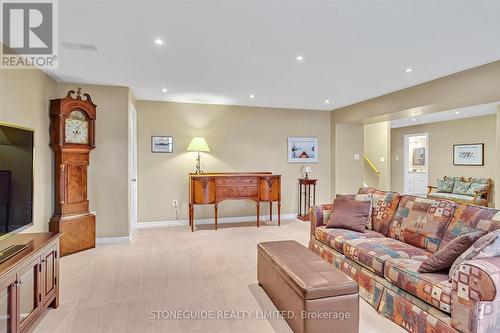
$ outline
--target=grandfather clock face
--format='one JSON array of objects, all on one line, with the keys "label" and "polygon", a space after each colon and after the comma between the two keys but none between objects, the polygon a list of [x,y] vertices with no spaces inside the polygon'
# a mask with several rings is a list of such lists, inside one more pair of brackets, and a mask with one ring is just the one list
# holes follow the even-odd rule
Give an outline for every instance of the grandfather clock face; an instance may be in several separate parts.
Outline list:
[{"label": "grandfather clock face", "polygon": [[88,144],[89,140],[88,136],[89,134],[89,123],[87,117],[82,111],[76,110],[71,112],[65,120],[65,143],[82,144]]}]

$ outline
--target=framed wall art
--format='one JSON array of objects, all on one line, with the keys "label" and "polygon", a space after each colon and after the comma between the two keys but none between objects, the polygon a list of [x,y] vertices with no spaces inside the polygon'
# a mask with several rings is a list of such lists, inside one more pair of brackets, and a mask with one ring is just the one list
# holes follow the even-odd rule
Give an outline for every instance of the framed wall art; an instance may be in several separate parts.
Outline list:
[{"label": "framed wall art", "polygon": [[453,165],[458,166],[484,166],[484,143],[479,143],[477,144],[459,144],[453,145]]},{"label": "framed wall art", "polygon": [[318,137],[288,137],[288,163],[316,163],[319,161],[318,156]]},{"label": "framed wall art", "polygon": [[151,152],[154,153],[172,153],[173,151],[173,137],[171,136],[152,136],[151,139]]}]

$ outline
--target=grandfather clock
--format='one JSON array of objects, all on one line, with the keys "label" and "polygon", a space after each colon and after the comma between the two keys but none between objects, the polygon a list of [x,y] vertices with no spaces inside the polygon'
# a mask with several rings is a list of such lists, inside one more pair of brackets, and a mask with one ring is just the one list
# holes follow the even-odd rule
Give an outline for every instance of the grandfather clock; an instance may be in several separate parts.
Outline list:
[{"label": "grandfather clock", "polygon": [[87,198],[87,168],[89,164],[89,155],[91,150],[95,148],[95,130],[96,106],[87,93],[82,99],[81,88],[76,91],[70,90],[64,98],[50,100],[50,126],[51,144],[55,157],[55,194],[54,198],[55,204],[54,214],[49,223],[49,231],[62,232],[60,243],[61,256],[70,254],[95,247],[95,215],[89,212],[89,202]]}]

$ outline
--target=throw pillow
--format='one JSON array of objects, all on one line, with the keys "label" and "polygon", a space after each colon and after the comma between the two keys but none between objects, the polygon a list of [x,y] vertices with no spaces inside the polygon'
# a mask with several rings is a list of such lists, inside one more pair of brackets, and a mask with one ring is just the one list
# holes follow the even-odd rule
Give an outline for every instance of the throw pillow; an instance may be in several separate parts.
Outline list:
[{"label": "throw pillow", "polygon": [[486,192],[488,188],[488,184],[473,182],[468,189],[465,194],[471,196],[475,196],[478,194],[475,192]]},{"label": "throw pillow", "polygon": [[437,182],[437,187],[436,191],[442,193],[452,193],[454,187],[455,181],[454,179],[450,180],[438,179]]},{"label": "throw pillow", "polygon": [[458,181],[459,180],[455,181],[452,193],[457,194],[465,195],[468,189],[470,188],[471,184],[470,182]]},{"label": "throw pillow", "polygon": [[347,195],[337,194],[335,199],[344,200],[369,201],[371,203],[370,208],[370,214],[368,220],[367,228],[371,230],[372,228],[372,215],[373,207],[377,200],[376,196],[371,193],[368,193],[364,194],[351,194]]},{"label": "throw pillow", "polygon": [[334,199],[333,208],[327,224],[327,228],[338,228],[351,230],[359,232],[364,232],[367,224],[370,211],[371,202],[367,201],[344,200]]},{"label": "throw pillow", "polygon": [[449,276],[450,280],[451,280],[458,266],[466,261],[474,259],[479,258],[493,257],[500,256],[500,228],[483,236],[479,239],[469,248],[456,259],[450,269]]},{"label": "throw pillow", "polygon": [[449,269],[457,258],[481,237],[486,233],[483,231],[476,231],[464,234],[454,239],[422,262],[417,272],[428,273]]}]

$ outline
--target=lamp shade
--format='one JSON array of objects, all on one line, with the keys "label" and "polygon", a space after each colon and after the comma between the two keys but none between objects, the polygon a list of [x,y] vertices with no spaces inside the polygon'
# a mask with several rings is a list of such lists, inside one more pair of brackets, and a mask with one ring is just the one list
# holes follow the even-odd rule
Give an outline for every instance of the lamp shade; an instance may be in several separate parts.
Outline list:
[{"label": "lamp shade", "polygon": [[204,152],[210,152],[210,149],[204,137],[194,137],[191,141],[188,147],[187,146],[187,151]]},{"label": "lamp shade", "polygon": [[311,172],[311,168],[308,166],[304,166],[302,172],[305,173],[309,173]]}]

